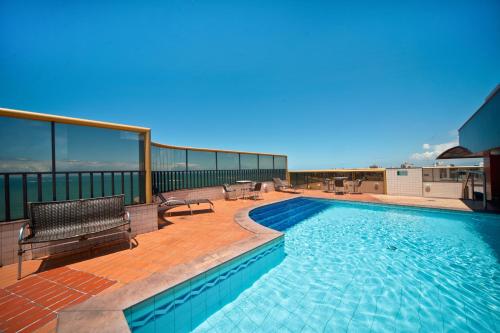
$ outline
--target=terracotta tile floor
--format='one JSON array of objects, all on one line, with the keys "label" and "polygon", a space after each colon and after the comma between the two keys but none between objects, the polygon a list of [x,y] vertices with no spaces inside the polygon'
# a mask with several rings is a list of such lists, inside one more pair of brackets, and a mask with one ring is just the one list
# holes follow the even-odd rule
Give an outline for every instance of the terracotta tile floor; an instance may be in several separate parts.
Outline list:
[{"label": "terracotta tile floor", "polygon": [[[250,200],[222,201],[215,201],[216,212],[205,210],[198,210],[191,216],[181,207],[172,211],[172,216],[167,216],[165,221],[159,219],[160,230],[136,236],[137,247],[129,251],[126,243],[95,249],[92,255],[88,252],[56,258],[30,260],[23,264],[23,278],[20,282],[16,280],[16,264],[0,267],[0,297],[9,297],[9,301],[16,304],[23,302],[22,295],[13,294],[9,295],[3,294],[15,289],[17,283],[39,283],[39,279],[54,274],[54,283],[67,287],[69,296],[75,291],[90,295],[102,291],[109,291],[135,280],[144,278],[159,270],[165,270],[179,264],[189,262],[202,255],[251,236],[250,232],[242,228],[234,222],[233,216],[239,209],[261,203],[297,196],[290,193],[269,192],[263,195],[265,199],[257,201]],[[458,209],[468,209],[460,200],[448,199],[435,199],[400,197],[381,195],[359,194],[353,195],[335,195],[315,190],[305,190],[301,195],[348,200],[420,205]],[[107,280],[110,284],[88,283],[76,288],[86,273]],[[49,332],[55,329],[55,316],[41,311],[40,315],[46,321],[51,321],[41,331]],[[60,269],[74,272],[65,278],[56,274]],[[51,304],[42,305],[41,309],[57,310],[60,306]],[[0,310],[0,326],[4,316],[4,312]],[[22,320],[30,320],[25,315]],[[39,321],[38,328],[43,322]]]},{"label": "terracotta tile floor", "polygon": [[117,282],[63,266],[58,268],[31,275],[5,288],[0,288],[0,332],[33,332],[55,320],[58,312],[62,308],[82,302],[104,290]]}]

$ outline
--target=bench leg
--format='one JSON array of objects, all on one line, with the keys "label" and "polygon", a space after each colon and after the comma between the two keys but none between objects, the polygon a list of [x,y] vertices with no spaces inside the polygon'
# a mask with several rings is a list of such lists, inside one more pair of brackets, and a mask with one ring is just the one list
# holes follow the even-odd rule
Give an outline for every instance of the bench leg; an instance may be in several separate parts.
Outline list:
[{"label": "bench leg", "polygon": [[129,245],[129,246],[130,251],[133,247],[132,243],[131,228],[129,227],[127,231],[128,231]]},{"label": "bench leg", "polygon": [[22,246],[23,245],[19,244],[18,253],[18,265],[17,280],[19,280],[21,279],[22,269],[22,257],[23,251]]}]

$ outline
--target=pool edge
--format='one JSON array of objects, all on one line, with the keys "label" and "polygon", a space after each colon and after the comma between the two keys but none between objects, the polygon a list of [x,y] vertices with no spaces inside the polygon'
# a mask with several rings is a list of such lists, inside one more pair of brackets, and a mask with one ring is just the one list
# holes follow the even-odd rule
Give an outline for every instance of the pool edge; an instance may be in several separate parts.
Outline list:
[{"label": "pool edge", "polygon": [[56,328],[57,332],[68,332],[72,333],[87,332],[131,332],[123,311],[133,305],[141,302],[161,292],[171,289],[184,283],[203,273],[234,260],[250,252],[269,245],[274,242],[283,241],[284,233],[262,226],[250,218],[249,213],[252,209],[290,199],[280,199],[272,202],[268,202],[238,210],[233,217],[234,222],[253,234],[251,237],[236,242],[228,246],[203,255],[188,263],[178,265],[160,272],[156,272],[144,279],[133,282],[111,292],[98,295],[80,304],[61,310],[58,315]]}]

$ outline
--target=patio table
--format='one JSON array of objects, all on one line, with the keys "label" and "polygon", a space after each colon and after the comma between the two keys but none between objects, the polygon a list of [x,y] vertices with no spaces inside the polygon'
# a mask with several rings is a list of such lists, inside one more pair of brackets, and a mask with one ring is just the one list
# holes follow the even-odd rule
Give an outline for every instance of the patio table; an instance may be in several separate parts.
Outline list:
[{"label": "patio table", "polygon": [[[243,200],[246,196],[246,194],[250,189],[251,184],[254,182],[250,180],[239,180],[235,182],[239,185],[243,185],[243,187],[241,187],[242,196]],[[248,186],[249,184],[250,186]]]}]

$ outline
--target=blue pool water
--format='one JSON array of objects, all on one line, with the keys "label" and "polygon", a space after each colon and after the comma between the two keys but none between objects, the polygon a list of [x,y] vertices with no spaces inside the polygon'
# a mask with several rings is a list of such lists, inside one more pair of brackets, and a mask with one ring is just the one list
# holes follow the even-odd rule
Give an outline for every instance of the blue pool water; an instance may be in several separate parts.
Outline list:
[{"label": "blue pool water", "polygon": [[[500,215],[467,213],[304,198],[299,198],[253,210],[249,216],[263,225],[285,232],[285,257],[272,261],[275,266],[259,270],[260,274],[245,275],[246,285],[239,288],[239,293],[227,302],[219,301],[217,311],[205,312],[208,318],[178,328],[199,332],[489,332],[500,332]],[[166,331],[157,323],[156,332]],[[191,311],[198,309],[192,306]]]}]

